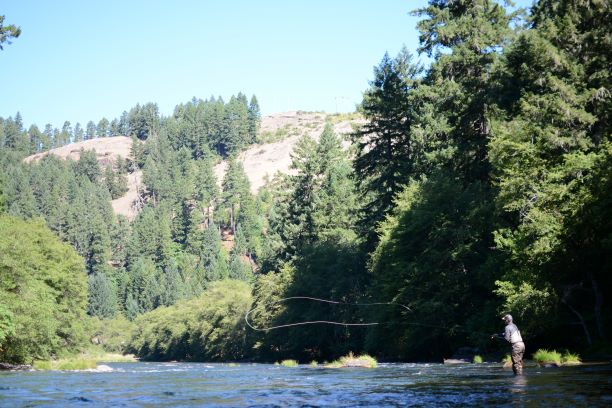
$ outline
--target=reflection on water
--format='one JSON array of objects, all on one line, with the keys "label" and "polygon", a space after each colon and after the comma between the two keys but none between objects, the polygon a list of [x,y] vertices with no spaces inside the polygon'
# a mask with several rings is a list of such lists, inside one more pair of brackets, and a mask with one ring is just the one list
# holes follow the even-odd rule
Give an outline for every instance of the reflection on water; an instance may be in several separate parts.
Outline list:
[{"label": "reflection on water", "polygon": [[510,389],[513,394],[526,394],[527,390],[528,378],[526,375],[518,375],[513,377],[512,385],[511,389]]},{"label": "reflection on water", "polygon": [[532,367],[522,376],[517,376],[495,364],[448,366],[436,364],[382,364],[376,369],[329,369],[304,366],[293,368],[260,364],[136,363],[109,363],[110,372],[26,372],[0,373],[0,406],[44,406],[53,407],[76,406],[238,406],[442,406],[456,405],[473,406],[491,405],[522,406],[612,406],[612,365],[601,365],[544,369]]}]

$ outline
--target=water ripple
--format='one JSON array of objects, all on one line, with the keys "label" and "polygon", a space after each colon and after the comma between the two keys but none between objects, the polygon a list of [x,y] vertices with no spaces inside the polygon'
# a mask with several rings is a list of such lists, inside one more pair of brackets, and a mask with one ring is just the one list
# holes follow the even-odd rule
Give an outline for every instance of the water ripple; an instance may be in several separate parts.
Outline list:
[{"label": "water ripple", "polygon": [[376,369],[329,369],[306,366],[291,368],[260,364],[160,363],[109,363],[110,372],[16,372],[0,373],[0,406],[43,406],[47,407],[96,406],[160,406],[164,407],[221,406],[283,407],[288,406],[319,407],[441,406],[479,406],[483,405],[522,406],[556,405],[575,406],[611,406],[612,366],[608,365],[543,369],[531,368],[524,377],[516,377],[496,364],[449,366],[434,364],[382,364]]}]

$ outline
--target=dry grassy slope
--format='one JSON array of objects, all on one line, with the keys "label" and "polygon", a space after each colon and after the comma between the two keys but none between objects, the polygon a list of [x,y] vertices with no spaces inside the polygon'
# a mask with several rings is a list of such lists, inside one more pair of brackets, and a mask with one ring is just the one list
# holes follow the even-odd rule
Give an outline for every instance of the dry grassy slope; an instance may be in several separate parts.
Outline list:
[{"label": "dry grassy slope", "polygon": [[[290,175],[291,153],[299,138],[305,135],[318,139],[325,125],[326,120],[330,120],[337,134],[342,135],[352,132],[354,127],[363,124],[364,120],[356,115],[330,115],[320,112],[311,112],[291,111],[262,117],[260,134],[274,134],[279,132],[287,135],[282,141],[253,146],[244,152],[240,154],[239,158],[243,163],[247,175],[251,183],[251,189],[254,194],[265,184],[267,178],[271,178],[278,172]],[[227,165],[226,161],[215,166],[215,174],[221,184]]]},{"label": "dry grassy slope", "polygon": [[[25,159],[26,162],[36,161],[49,154],[52,154],[63,159],[79,160],[81,150],[95,150],[98,162],[103,167],[109,164],[113,164],[119,156],[126,158],[130,157],[130,153],[132,142],[131,138],[123,136],[117,136],[115,137],[95,139],[74,143],[30,156]],[[142,171],[137,171],[128,175],[128,190],[125,195],[112,201],[112,205],[115,213],[123,215],[132,220],[137,214],[135,203],[138,197],[138,192],[142,187]]]},{"label": "dry grassy slope", "polygon": [[[351,132],[354,126],[365,123],[363,119],[355,115],[328,115],[324,113],[293,111],[263,117],[260,131],[263,135],[283,137],[281,141],[253,146],[239,156],[251,183],[252,192],[256,193],[265,183],[267,178],[272,178],[277,172],[290,174],[291,153],[299,138],[305,135],[318,139],[324,127],[326,120],[330,120],[336,133],[341,135]],[[52,154],[65,159],[79,160],[81,150],[95,150],[99,163],[103,166],[114,161],[119,156],[126,158],[130,157],[131,139],[123,136],[104,138],[75,143],[31,156],[25,159],[28,162],[35,161],[48,154]],[[112,201],[114,212],[123,215],[132,220],[137,213],[135,203],[138,197],[138,191],[142,189],[142,173],[138,171],[128,176],[128,191],[124,196]],[[221,183],[227,166],[227,162],[222,162],[214,168],[220,184]]]}]

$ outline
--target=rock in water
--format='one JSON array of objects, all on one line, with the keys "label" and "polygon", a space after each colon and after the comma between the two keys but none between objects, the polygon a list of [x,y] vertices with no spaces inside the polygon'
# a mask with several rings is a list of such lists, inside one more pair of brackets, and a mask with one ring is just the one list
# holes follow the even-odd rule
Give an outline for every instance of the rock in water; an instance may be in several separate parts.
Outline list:
[{"label": "rock in water", "polygon": [[471,361],[469,361],[466,359],[444,359],[443,362],[448,365],[457,364],[464,364],[471,363]]},{"label": "rock in water", "polygon": [[14,364],[4,363],[0,362],[0,370],[10,370],[14,371],[21,370],[32,370],[32,366],[30,365],[26,365]]}]

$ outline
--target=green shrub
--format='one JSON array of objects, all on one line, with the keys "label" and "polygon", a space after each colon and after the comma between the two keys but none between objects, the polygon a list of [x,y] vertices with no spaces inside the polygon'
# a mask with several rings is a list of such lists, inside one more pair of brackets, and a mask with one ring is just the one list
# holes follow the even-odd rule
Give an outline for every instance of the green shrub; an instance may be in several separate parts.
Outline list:
[{"label": "green shrub", "polygon": [[121,315],[112,319],[100,319],[94,316],[91,320],[93,328],[92,331],[92,337],[94,341],[102,347],[104,351],[112,353],[126,353],[128,345],[136,327],[135,323],[128,320]]},{"label": "green shrub", "polygon": [[295,360],[288,359],[286,360],[282,360],[280,364],[285,367],[296,367],[298,366],[298,362]]},{"label": "green shrub", "polygon": [[581,359],[579,355],[578,354],[574,354],[566,350],[561,357],[563,365],[576,365],[581,364]]},{"label": "green shrub", "polygon": [[553,364],[561,365],[561,354],[554,350],[539,349],[534,353],[533,358],[535,362],[541,365],[555,363]]},{"label": "green shrub", "polygon": [[26,221],[0,214],[0,318],[0,361],[20,364],[29,363],[36,358],[47,359],[54,355],[74,353],[87,343],[86,329],[87,283],[83,260],[70,245],[64,243],[49,230],[42,220]]},{"label": "green shrub", "polygon": [[482,356],[478,355],[475,355],[473,359],[473,363],[479,364],[483,363],[483,359]]},{"label": "green shrub", "polygon": [[212,282],[208,289],[196,298],[180,301],[173,306],[161,307],[141,315],[136,320],[136,331],[129,344],[129,350],[141,359],[154,360],[225,361],[242,359],[250,348],[246,338],[247,332],[244,317],[252,302],[251,289],[248,283],[235,280],[225,280]]},{"label": "green shrub", "polygon": [[505,356],[502,360],[503,366],[504,368],[508,368],[512,367],[512,360],[510,355],[505,355]]},{"label": "green shrub", "polygon": [[310,366],[313,367],[318,367],[318,362],[314,360],[310,362]]}]

